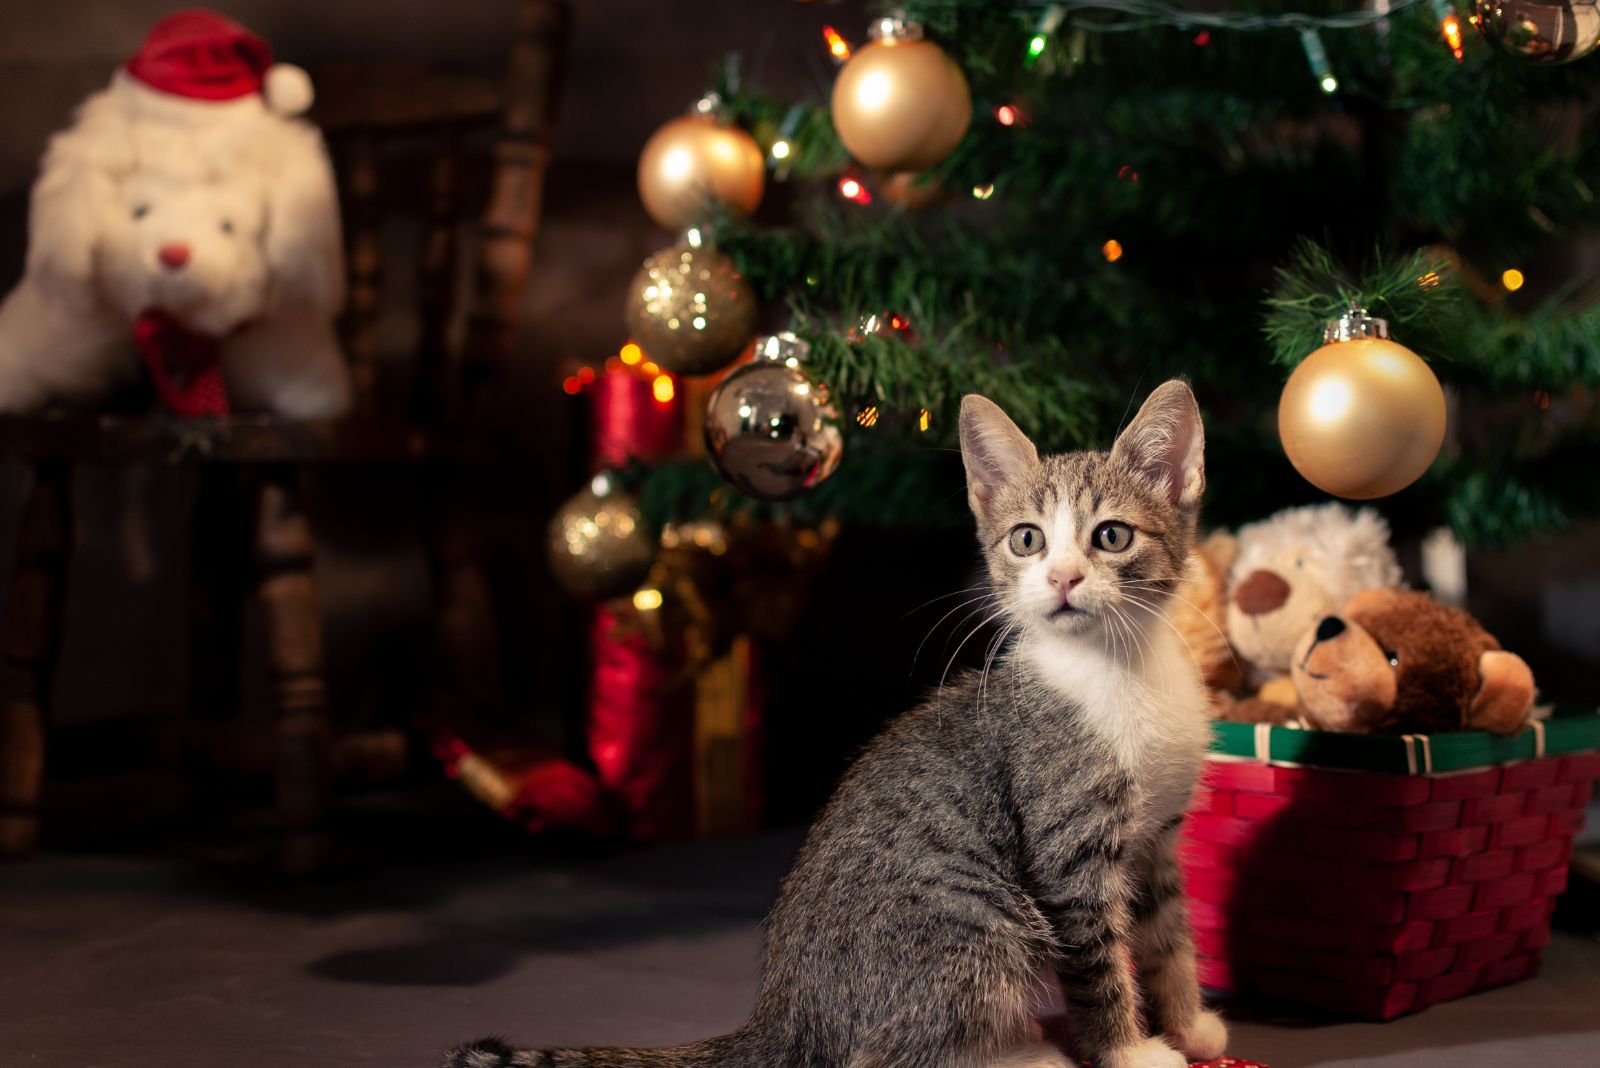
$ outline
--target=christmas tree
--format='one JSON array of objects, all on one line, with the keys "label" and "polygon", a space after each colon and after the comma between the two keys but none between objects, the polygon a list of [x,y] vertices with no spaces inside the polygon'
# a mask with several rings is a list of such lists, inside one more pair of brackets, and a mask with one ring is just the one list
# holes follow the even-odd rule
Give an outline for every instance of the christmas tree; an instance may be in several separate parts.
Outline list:
[{"label": "christmas tree", "polygon": [[[1483,1],[1459,13],[1445,0],[1378,0],[1374,6],[1249,0],[1226,11],[1193,11],[1155,0],[1082,0],[1066,3],[945,0],[899,4],[853,45],[831,27],[810,46],[834,57],[850,90],[807,100],[773,99],[731,58],[691,122],[738,140],[730,183],[694,170],[694,142],[672,144],[640,167],[646,202],[659,221],[693,230],[683,269],[725,256],[769,318],[788,319],[796,340],[772,342],[837,424],[843,460],[816,457],[782,505],[734,492],[701,460],[668,461],[640,474],[644,510],[655,522],[773,507],[794,518],[928,526],[965,523],[954,414],[964,392],[994,398],[1046,451],[1105,445],[1145,391],[1172,375],[1191,379],[1207,417],[1208,523],[1232,525],[1323,494],[1296,466],[1331,489],[1346,458],[1333,449],[1291,465],[1279,436],[1279,402],[1288,373],[1323,344],[1324,324],[1355,308],[1388,321],[1392,341],[1425,358],[1449,396],[1449,428],[1435,460],[1431,447],[1384,510],[1402,532],[1448,523],[1468,545],[1499,545],[1563,526],[1600,509],[1590,474],[1600,462],[1600,420],[1590,392],[1600,377],[1600,314],[1575,267],[1577,237],[1600,217],[1596,98],[1600,61],[1581,59],[1600,39],[1596,5]],[[736,352],[688,337],[672,357],[639,335],[653,328],[750,324],[749,307],[667,306],[646,277],[630,322],[648,357],[690,373],[722,366]],[[1346,407],[1384,406],[1389,423],[1434,419],[1426,397],[1370,376]],[[756,212],[764,176],[747,174],[757,155],[785,210]],[[1347,496],[1377,496],[1401,487],[1374,483]],[[673,180],[700,195],[670,204]]]}]

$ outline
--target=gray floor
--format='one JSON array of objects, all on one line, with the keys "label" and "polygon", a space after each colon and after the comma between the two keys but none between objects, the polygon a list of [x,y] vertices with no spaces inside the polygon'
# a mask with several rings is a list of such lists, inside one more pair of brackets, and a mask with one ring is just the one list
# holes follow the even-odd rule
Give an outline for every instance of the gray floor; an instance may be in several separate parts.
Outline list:
[{"label": "gray floor", "polygon": [[[725,842],[682,844],[598,860],[548,861],[526,855],[415,866],[298,889],[224,873],[189,859],[152,860],[89,854],[53,854],[0,871],[0,1064],[49,1068],[301,1068],[355,1065],[428,1068],[448,1043],[493,1032],[538,1044],[664,1044],[727,1030],[740,1022],[752,999],[756,926],[798,840],[794,834]],[[1285,1068],[1355,1064],[1397,1066],[1600,1066],[1600,945],[1560,935],[1538,979],[1380,1025],[1263,1019],[1236,1009],[1232,1054]]]}]

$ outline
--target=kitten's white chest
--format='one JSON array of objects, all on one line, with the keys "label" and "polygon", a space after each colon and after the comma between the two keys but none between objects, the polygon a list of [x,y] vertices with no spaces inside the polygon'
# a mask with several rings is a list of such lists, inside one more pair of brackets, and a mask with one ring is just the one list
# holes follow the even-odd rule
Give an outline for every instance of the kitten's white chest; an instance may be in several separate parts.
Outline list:
[{"label": "kitten's white chest", "polygon": [[1089,725],[1109,746],[1121,766],[1133,777],[1144,803],[1142,815],[1157,825],[1180,813],[1192,792],[1209,733],[1204,692],[1196,670],[1169,634],[1151,634],[1145,657],[1132,665],[1088,642],[1055,641],[1030,643],[1028,653],[1045,681],[1080,707]]}]

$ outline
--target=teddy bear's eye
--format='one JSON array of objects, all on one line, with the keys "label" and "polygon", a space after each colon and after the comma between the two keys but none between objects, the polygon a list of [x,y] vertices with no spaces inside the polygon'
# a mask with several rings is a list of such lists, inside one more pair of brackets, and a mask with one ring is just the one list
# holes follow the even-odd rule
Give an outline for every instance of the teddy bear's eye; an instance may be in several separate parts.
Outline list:
[{"label": "teddy bear's eye", "polygon": [[131,215],[134,220],[140,220],[148,214],[149,206],[144,204],[140,204],[133,207]]},{"label": "teddy bear's eye", "polygon": [[1398,666],[1399,661],[1399,657],[1398,653],[1386,649],[1384,652],[1390,666],[1394,667]]},{"label": "teddy bear's eye", "polygon": [[221,221],[220,226],[221,232],[225,234],[232,234],[234,231],[234,226],[231,220],[225,219]]}]

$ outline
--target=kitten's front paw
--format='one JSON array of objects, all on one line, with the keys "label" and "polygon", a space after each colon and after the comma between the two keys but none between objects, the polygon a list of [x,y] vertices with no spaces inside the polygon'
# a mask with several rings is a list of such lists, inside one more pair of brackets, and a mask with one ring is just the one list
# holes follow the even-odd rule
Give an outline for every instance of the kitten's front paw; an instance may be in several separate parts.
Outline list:
[{"label": "kitten's front paw", "polygon": [[1174,1049],[1159,1037],[1151,1037],[1131,1045],[1108,1051],[1103,1058],[1096,1061],[1097,1068],[1187,1068],[1188,1063],[1183,1054]]},{"label": "kitten's front paw", "polygon": [[1205,1061],[1214,1059],[1222,1055],[1226,1047],[1228,1035],[1225,1023],[1217,1013],[1203,1010],[1187,1026],[1176,1031],[1171,1037],[1174,1043],[1192,1060]]}]

